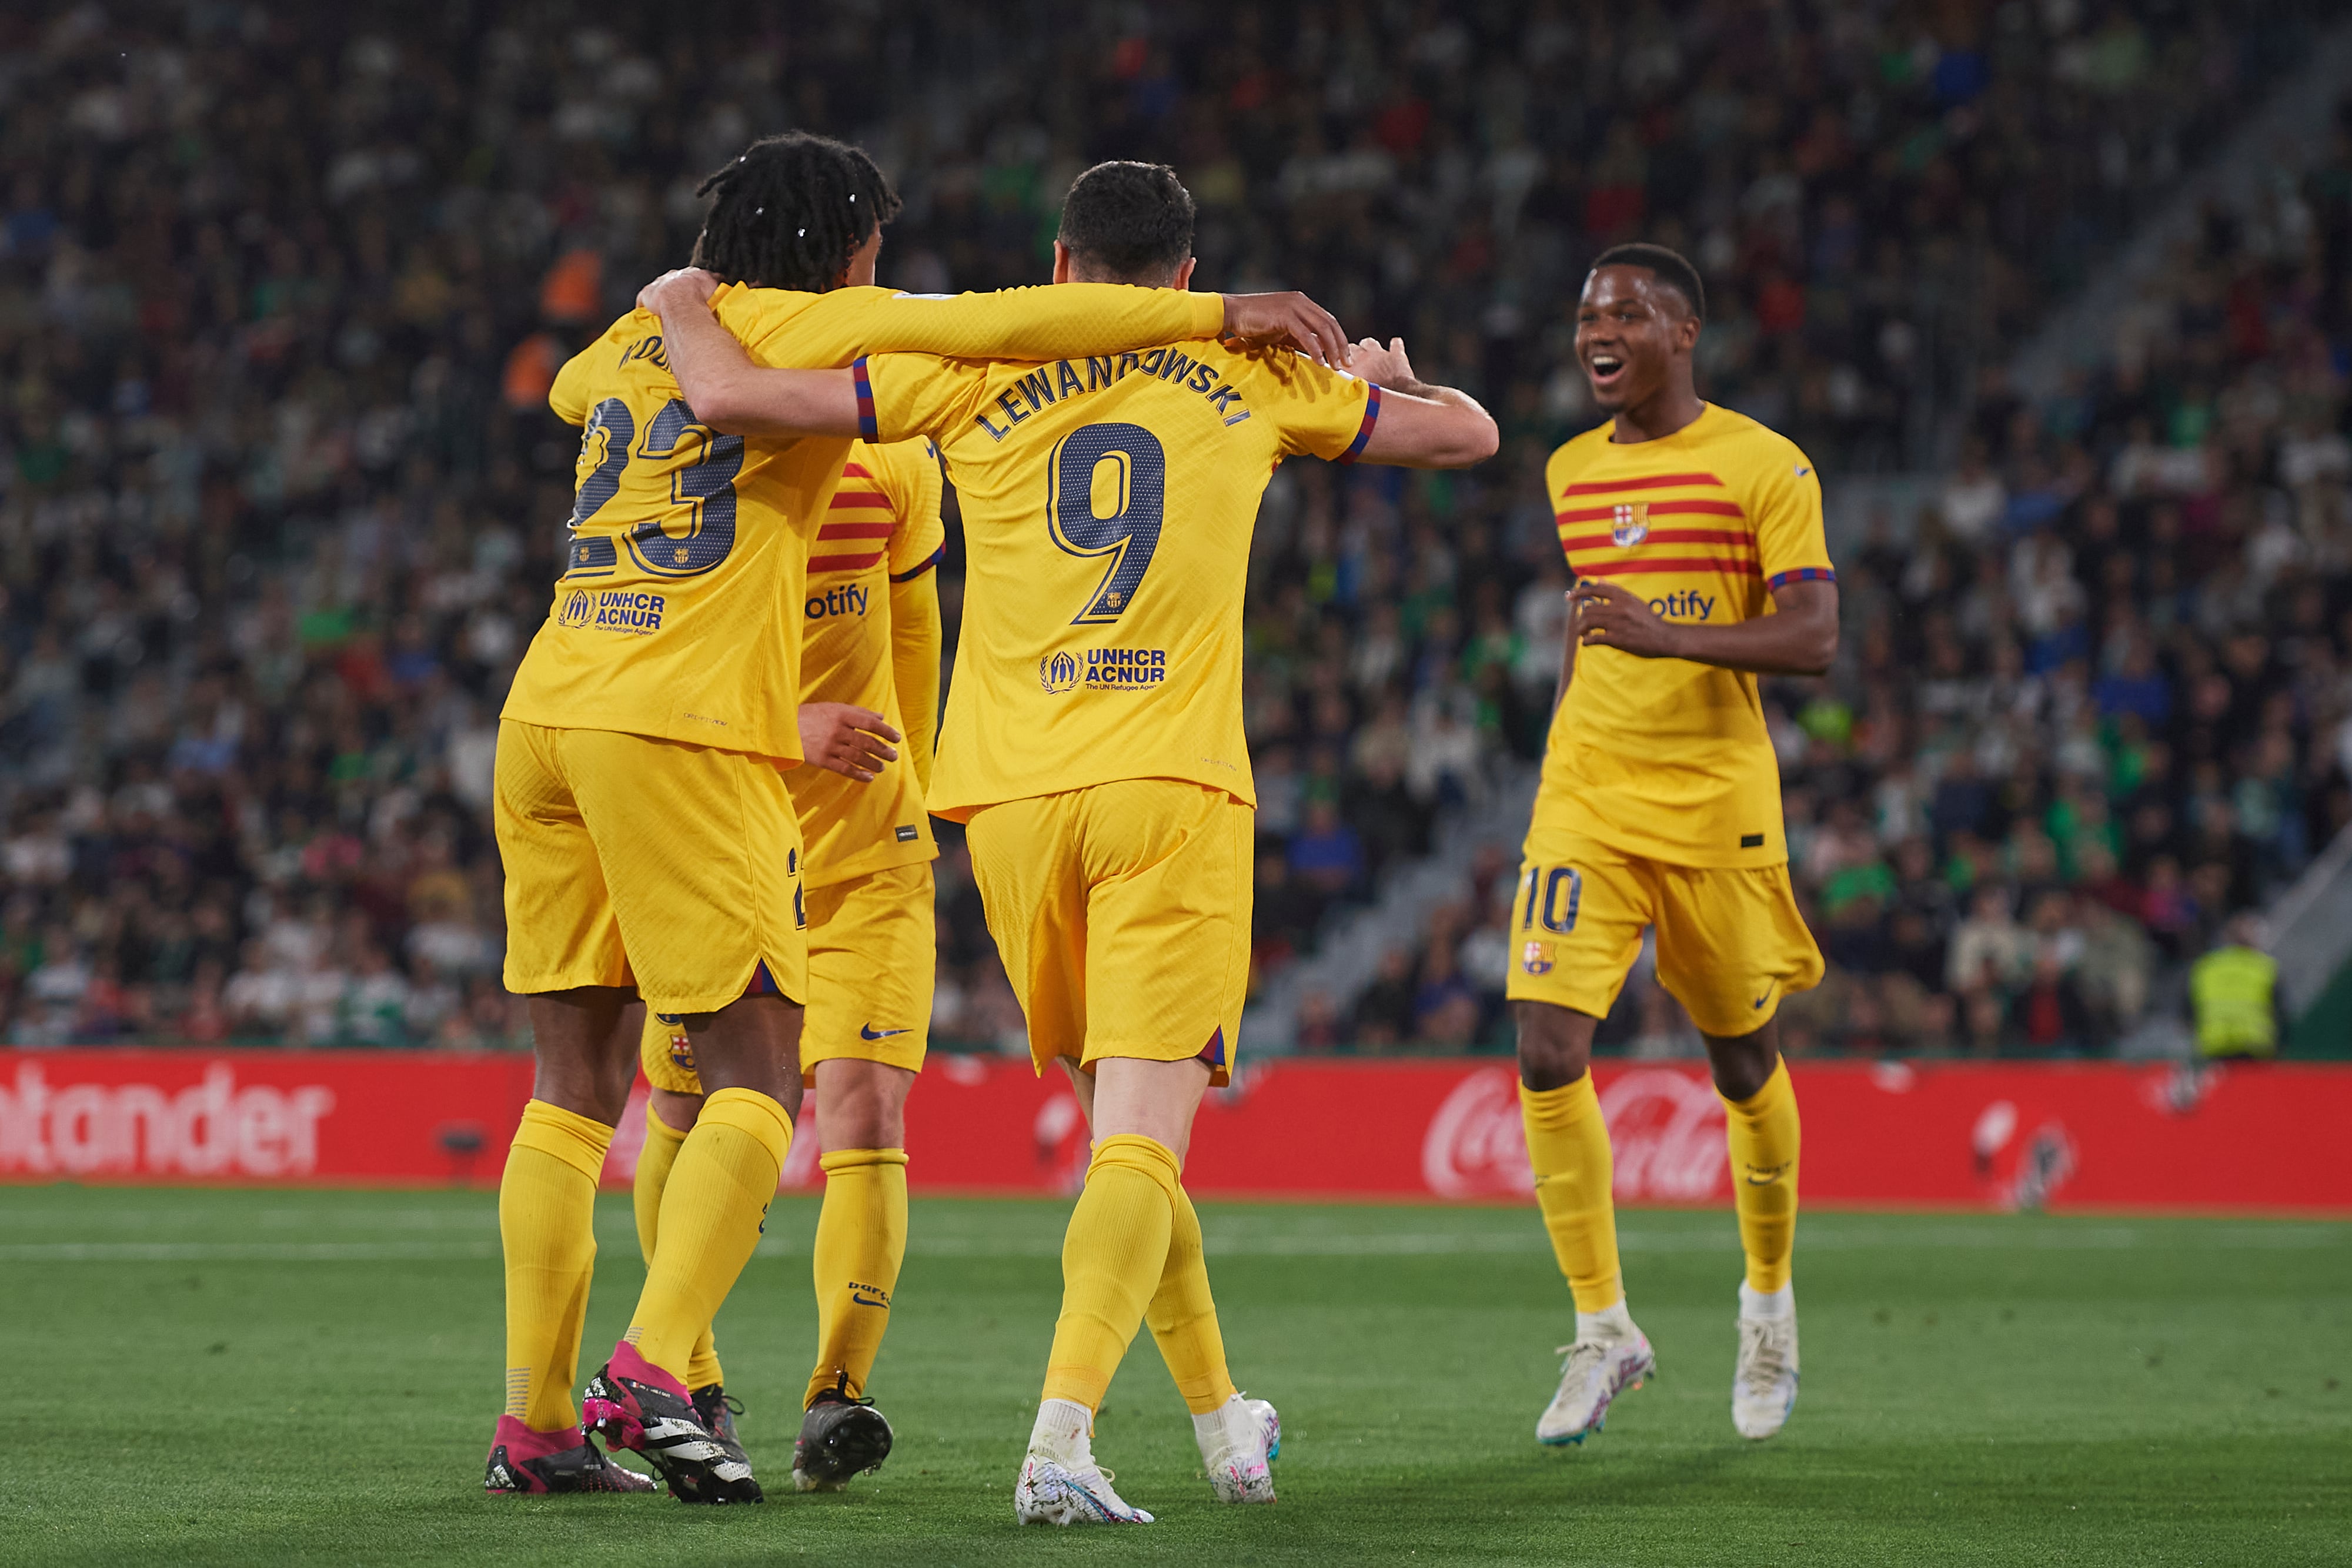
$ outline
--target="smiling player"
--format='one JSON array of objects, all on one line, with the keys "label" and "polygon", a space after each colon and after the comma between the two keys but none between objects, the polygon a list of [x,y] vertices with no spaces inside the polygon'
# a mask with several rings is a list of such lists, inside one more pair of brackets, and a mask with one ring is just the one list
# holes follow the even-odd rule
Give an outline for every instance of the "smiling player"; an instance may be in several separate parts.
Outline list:
[{"label": "smiling player", "polygon": [[1696,396],[1691,358],[1705,317],[1702,283],[1684,257],[1661,246],[1628,244],[1598,257],[1581,294],[1575,350],[1610,423],[1572,439],[1551,456],[1546,480],[1571,572],[1573,628],[1524,858],[1507,990],[1517,1020],[1523,1115],[1539,1207],[1577,1306],[1577,1333],[1537,1437],[1546,1444],[1577,1443],[1599,1427],[1613,1396],[1654,1370],[1652,1347],[1627,1312],[1616,1243],[1609,1134],[1588,1069],[1592,1035],[1619,992],[1648,925],[1656,928],[1658,977],[1697,1022],[1724,1102],[1745,1268],[1732,1418],[1743,1437],[1769,1437],[1783,1425],[1797,1395],[1798,1351],[1790,1271],[1799,1137],[1796,1101],[1779,1049],[1776,1012],[1783,996],[1816,985],[1823,967],[1790,886],[1776,759],[1761,714],[1757,675],[1822,674],[1837,647],[1837,587],[1825,546],[1819,480],[1803,452],[1768,428]]}]

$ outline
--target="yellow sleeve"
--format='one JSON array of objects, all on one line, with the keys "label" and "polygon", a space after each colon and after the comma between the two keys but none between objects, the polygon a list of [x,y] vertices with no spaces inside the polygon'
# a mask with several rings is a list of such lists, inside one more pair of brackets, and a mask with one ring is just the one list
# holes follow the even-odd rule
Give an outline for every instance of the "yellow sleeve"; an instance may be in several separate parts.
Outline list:
[{"label": "yellow sleeve", "polygon": [[888,594],[892,676],[907,747],[919,785],[928,794],[934,761],[940,682],[942,635],[937,572],[923,569],[904,579],[893,576]]},{"label": "yellow sleeve", "polygon": [[929,440],[862,446],[877,484],[890,499],[896,524],[887,547],[889,640],[892,676],[907,747],[919,785],[928,791],[935,748],[940,676],[942,633],[935,568],[944,549],[944,527],[940,515],[943,487],[939,454]]},{"label": "yellow sleeve", "polygon": [[565,423],[577,426],[585,425],[590,405],[587,394],[588,361],[604,345],[602,339],[566,362],[556,374],[549,393],[550,408]]},{"label": "yellow sleeve", "polygon": [[1379,417],[1380,395],[1378,387],[1341,371],[1327,369],[1288,350],[1258,350],[1246,356],[1243,389],[1252,417],[1271,417],[1281,433],[1281,455],[1286,456],[1307,455],[1332,460],[1352,460],[1370,439]]},{"label": "yellow sleeve", "polygon": [[963,360],[946,360],[920,354],[894,354],[856,361],[854,366],[863,436],[867,442],[897,442],[921,437],[942,444],[973,418],[989,385],[987,363]]},{"label": "yellow sleeve", "polygon": [[761,362],[779,367],[841,368],[861,355],[911,352],[965,358],[1036,360],[1119,352],[1181,340],[1215,336],[1223,327],[1222,297],[1108,284],[1066,284],[950,296],[915,296],[876,287],[838,289],[818,297],[764,341],[746,346]]},{"label": "yellow sleeve", "polygon": [[937,448],[927,439],[895,444],[884,448],[885,492],[891,497],[897,524],[888,544],[887,570],[892,579],[909,578],[935,564],[944,546],[944,526],[940,516],[943,485]]},{"label": "yellow sleeve", "polygon": [[1759,560],[1769,591],[1793,581],[1836,580],[1826,546],[1823,505],[1818,473],[1809,458],[1791,443],[1776,442],[1759,456],[1758,470],[1749,477],[1744,500],[1757,536]]}]

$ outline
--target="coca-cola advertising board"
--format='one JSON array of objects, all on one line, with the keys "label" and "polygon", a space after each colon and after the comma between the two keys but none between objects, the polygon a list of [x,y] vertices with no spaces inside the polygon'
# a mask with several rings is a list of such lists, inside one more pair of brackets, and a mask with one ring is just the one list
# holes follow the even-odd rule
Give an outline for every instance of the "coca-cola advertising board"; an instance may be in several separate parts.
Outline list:
[{"label": "coca-cola advertising board", "polygon": [[[2352,1064],[1861,1063],[1838,1061],[1793,1067],[1804,1130],[1801,1184],[1808,1204],[2000,1208],[2126,1208],[2352,1213],[2352,1166],[2332,1152],[2352,1120]],[[494,1183],[531,1079],[527,1057],[360,1051],[19,1051],[0,1058],[0,1180],[371,1184]],[[1233,1088],[1211,1092],[1195,1127],[1186,1185],[1202,1196],[1494,1201],[1523,1199],[1530,1183],[1511,1066],[1496,1061],[1279,1061],[1247,1062]],[[908,1106],[911,1183],[931,1192],[1051,1193],[1074,1189],[1087,1155],[1083,1115],[1058,1072],[1040,1080],[1023,1060],[935,1055]],[[1601,1063],[1594,1076],[1612,1141],[1617,1196],[1627,1204],[1718,1205],[1729,1202],[1722,1106],[1698,1063]],[[818,1185],[824,1109],[813,1095],[782,1178],[788,1190]],[[642,1139],[642,1085],[614,1144],[606,1181],[626,1185]]]}]

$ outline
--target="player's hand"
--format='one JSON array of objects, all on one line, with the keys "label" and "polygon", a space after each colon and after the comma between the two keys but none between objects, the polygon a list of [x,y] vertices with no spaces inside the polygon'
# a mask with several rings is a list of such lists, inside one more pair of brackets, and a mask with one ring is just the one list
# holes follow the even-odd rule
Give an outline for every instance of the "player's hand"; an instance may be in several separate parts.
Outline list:
[{"label": "player's hand", "polygon": [[1591,578],[1580,579],[1569,592],[1570,607],[1580,646],[1610,646],[1641,658],[1679,657],[1679,629],[1652,610],[1646,601],[1616,584]]},{"label": "player's hand", "polygon": [[1346,367],[1352,375],[1383,387],[1401,391],[1418,383],[1401,338],[1394,338],[1384,347],[1375,339],[1368,337],[1353,346],[1351,359]]},{"label": "player's hand", "polygon": [[716,275],[703,268],[689,267],[666,272],[643,287],[636,298],[636,305],[659,316],[681,305],[706,305],[711,295],[722,286]]},{"label": "player's hand", "polygon": [[850,705],[835,703],[801,704],[796,713],[803,756],[809,765],[826,768],[862,783],[872,781],[886,764],[898,758],[893,744],[903,737],[877,713]]},{"label": "player's hand", "polygon": [[1328,367],[1348,368],[1352,350],[1338,320],[1304,293],[1293,292],[1223,295],[1225,312],[1223,337],[1252,343],[1286,344]]}]

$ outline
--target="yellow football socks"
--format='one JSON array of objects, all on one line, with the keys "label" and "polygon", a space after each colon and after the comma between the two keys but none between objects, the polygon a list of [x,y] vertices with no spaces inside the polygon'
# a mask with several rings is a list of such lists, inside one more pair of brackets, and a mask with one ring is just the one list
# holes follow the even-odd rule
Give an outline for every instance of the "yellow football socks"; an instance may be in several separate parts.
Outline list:
[{"label": "yellow football socks", "polygon": [[[656,1253],[660,1206],[668,1177],[688,1134],[667,1125],[648,1102],[646,1113],[646,1134],[636,1168],[634,1189],[634,1208],[642,1255],[649,1267]],[[685,1380],[688,1389],[700,1389],[723,1383],[723,1370],[717,1355],[713,1330],[707,1324],[692,1348]]]},{"label": "yellow football socks", "polygon": [[1520,1086],[1523,1124],[1538,1201],[1560,1270],[1568,1279],[1580,1312],[1598,1312],[1621,1302],[1623,1292],[1613,1208],[1612,1149],[1606,1123],[1589,1071],[1569,1085],[1543,1092]]},{"label": "yellow football socks", "polygon": [[527,1103],[511,1144],[500,1183],[499,1212],[504,1260],[506,1311],[506,1413],[536,1431],[557,1431],[578,1424],[572,1395],[595,1252],[593,1208],[598,1180],[614,1128],[535,1099]]},{"label": "yellow football socks", "polygon": [[827,1180],[812,1255],[819,1322],[819,1353],[804,1398],[804,1406],[845,1379],[848,1396],[861,1398],[888,1323],[890,1302],[905,1251],[908,1226],[907,1155],[901,1148],[828,1150],[819,1160]]},{"label": "yellow football socks", "polygon": [[1066,1399],[1091,1411],[1097,1409],[1162,1279],[1181,1189],[1179,1164],[1171,1151],[1150,1137],[1117,1134],[1097,1142],[1066,1235],[1063,1260],[1065,1291],[1043,1393],[1045,1400]]},{"label": "yellow football socks", "polygon": [[657,1225],[658,1245],[625,1337],[645,1359],[674,1377],[687,1378],[693,1347],[754,1250],[792,1137],[792,1123],[780,1103],[756,1091],[730,1087],[708,1095],[696,1126],[682,1143],[664,1191]]},{"label": "yellow football socks", "polygon": [[1789,1285],[1797,1207],[1800,1126],[1796,1098],[1784,1060],[1755,1095],[1744,1101],[1725,1100],[1729,1158],[1748,1286],[1761,1294],[1777,1291]]},{"label": "yellow football socks", "polygon": [[1202,1236],[1197,1213],[1188,1195],[1180,1186],[1174,1191],[1171,1239],[1157,1292],[1147,1306],[1146,1320],[1171,1375],[1191,1412],[1197,1416],[1221,1408],[1236,1393],[1226,1365],[1220,1324],[1206,1272]]}]

